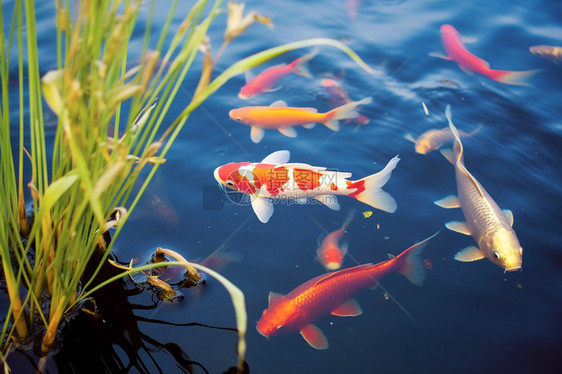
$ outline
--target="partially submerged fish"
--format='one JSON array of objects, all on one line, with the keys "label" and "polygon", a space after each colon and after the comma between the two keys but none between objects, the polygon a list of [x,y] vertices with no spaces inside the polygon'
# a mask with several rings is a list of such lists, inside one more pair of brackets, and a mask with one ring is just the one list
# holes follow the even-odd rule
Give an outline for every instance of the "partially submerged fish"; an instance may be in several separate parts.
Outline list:
[{"label": "partially submerged fish", "polygon": [[523,250],[513,229],[513,215],[511,211],[507,210],[502,211],[484,188],[466,168],[463,161],[463,147],[458,132],[451,119],[450,105],[446,109],[446,115],[455,138],[453,155],[450,150],[442,152],[454,166],[456,177],[458,196],[449,196],[434,203],[444,208],[461,208],[467,222],[452,221],[445,224],[448,229],[467,235],[472,235],[479,247],[471,246],[463,249],[454,256],[456,260],[467,262],[486,258],[507,271],[515,271],[521,268]]},{"label": "partially submerged fish", "polygon": [[[330,104],[335,107],[352,102],[352,101],[347,94],[342,88],[340,84],[336,80],[329,78],[324,78],[321,83],[325,89],[329,96]],[[346,121],[347,123],[354,122],[360,125],[364,125],[369,123],[369,118],[361,114],[354,118],[348,119]]]},{"label": "partially submerged fish", "polygon": [[491,69],[489,63],[469,52],[464,45],[458,32],[452,25],[445,24],[441,26],[441,38],[443,46],[447,54],[446,56],[434,53],[429,54],[432,56],[455,61],[463,71],[468,74],[475,72],[483,75],[493,80],[503,83],[515,85],[530,85],[527,81],[529,77],[538,72],[540,70],[518,71],[511,71]]},{"label": "partially submerged fish", "polygon": [[[446,127],[442,129],[431,129],[423,133],[416,139],[410,134],[406,134],[405,138],[415,144],[415,151],[420,154],[427,154],[432,151],[440,149],[445,144],[454,141],[454,136],[449,127]],[[464,132],[459,130],[458,132],[460,137],[469,137],[474,135],[480,130],[481,126],[478,127],[478,128],[469,133]]]},{"label": "partially submerged fish", "polygon": [[348,250],[346,242],[339,244],[349,224],[353,218],[353,212],[351,212],[346,219],[340,228],[326,235],[316,251],[318,260],[326,270],[336,270],[340,268],[343,262],[343,259]]},{"label": "partially submerged fish", "polygon": [[294,331],[299,331],[308,344],[316,349],[325,349],[329,346],[326,338],[320,329],[313,324],[324,315],[330,314],[338,316],[355,316],[363,314],[359,304],[351,297],[360,290],[377,285],[379,280],[389,273],[396,272],[405,276],[413,283],[421,286],[425,278],[425,267],[421,256],[422,250],[434,235],[412,246],[397,256],[385,261],[375,264],[366,264],[320,275],[304,283],[285,296],[273,293],[269,293],[269,306],[263,313],[257,324],[257,329],[259,333],[266,337],[274,336]]},{"label": "partially submerged fish", "polygon": [[530,52],[541,57],[553,62],[558,65],[561,60],[562,62],[562,47],[560,46],[538,45],[537,46],[533,46],[529,48]]},{"label": "partially submerged fish", "polygon": [[288,163],[290,155],[289,151],[282,150],[271,154],[258,163],[244,162],[231,163],[217,167],[214,172],[215,179],[222,185],[233,190],[250,195],[252,208],[261,222],[267,223],[273,213],[273,203],[305,203],[307,198],[312,198],[334,210],[339,210],[340,206],[335,195],[345,195],[356,199],[375,208],[391,213],[396,210],[396,201],[387,193],[381,189],[389,179],[392,171],[400,159],[396,156],[388,162],[384,169],[379,172],[355,181],[349,180],[351,173],[328,170],[324,167],[317,167],[302,163]]},{"label": "partially submerged fish", "polygon": [[316,49],[310,53],[294,60],[294,61],[286,65],[285,63],[273,66],[265,70],[253,78],[249,75],[246,76],[247,82],[241,89],[238,96],[241,99],[246,99],[257,96],[264,92],[274,91],[278,88],[272,88],[280,79],[289,74],[295,74],[307,77],[312,77],[307,66],[308,61],[312,59],[317,53]]},{"label": "partially submerged fish", "polygon": [[254,143],[258,143],[263,139],[264,133],[264,128],[269,129],[276,129],[284,135],[290,137],[296,137],[297,135],[294,126],[302,126],[306,128],[310,128],[314,127],[316,123],[321,123],[332,130],[339,131],[339,121],[345,119],[358,117],[358,106],[369,104],[373,100],[369,97],[362,100],[349,103],[341,106],[325,113],[318,113],[317,109],[313,108],[297,107],[288,107],[284,101],[280,100],[275,102],[269,106],[251,106],[234,109],[229,112],[229,116],[236,121],[251,127],[251,139]]}]

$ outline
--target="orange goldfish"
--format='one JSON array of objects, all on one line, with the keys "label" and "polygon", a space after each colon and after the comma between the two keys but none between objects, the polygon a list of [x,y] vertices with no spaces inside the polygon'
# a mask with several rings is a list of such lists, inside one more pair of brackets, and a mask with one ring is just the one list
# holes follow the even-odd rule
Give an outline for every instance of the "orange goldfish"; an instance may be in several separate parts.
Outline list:
[{"label": "orange goldfish", "polygon": [[541,57],[551,61],[558,65],[562,59],[562,46],[538,45],[537,46],[533,46],[529,48],[530,52]]},{"label": "orange goldfish", "polygon": [[448,56],[431,53],[432,56],[454,61],[458,64],[460,68],[468,74],[475,72],[483,75],[493,80],[503,83],[517,85],[529,85],[527,79],[539,70],[521,71],[511,71],[491,69],[489,63],[469,52],[464,45],[458,32],[452,25],[445,24],[441,26],[441,38],[443,46]]},{"label": "orange goldfish", "polygon": [[400,160],[397,156],[390,160],[383,170],[379,172],[355,181],[349,180],[351,173],[328,170],[324,167],[317,167],[302,163],[288,163],[290,155],[289,151],[283,150],[271,154],[258,163],[244,162],[231,163],[217,167],[214,172],[215,179],[222,185],[233,190],[250,195],[252,207],[260,222],[267,223],[274,211],[273,203],[303,203],[309,198],[321,203],[334,210],[339,210],[340,207],[335,195],[345,195],[356,199],[375,208],[392,213],[396,210],[396,201],[387,193],[381,189],[389,179],[392,171]]},{"label": "orange goldfish", "polygon": [[269,293],[269,306],[263,313],[257,324],[257,329],[259,333],[266,337],[274,336],[294,331],[299,331],[308,344],[316,349],[325,349],[329,346],[326,338],[320,329],[313,324],[326,313],[338,316],[355,316],[363,314],[359,304],[351,297],[360,290],[377,285],[379,280],[392,271],[406,276],[413,284],[421,285],[425,278],[425,267],[421,257],[422,250],[434,235],[412,246],[394,258],[375,264],[365,264],[320,275],[302,284],[288,294],[283,296],[275,293]]},{"label": "orange goldfish", "polygon": [[275,91],[272,87],[282,78],[287,75],[292,73],[310,78],[311,76],[307,66],[308,61],[312,59],[317,53],[316,49],[310,53],[294,60],[294,61],[286,65],[285,63],[273,66],[265,70],[252,79],[248,74],[247,77],[247,83],[241,89],[238,95],[239,98],[244,100],[253,97],[257,96],[264,92]]},{"label": "orange goldfish", "polygon": [[340,241],[353,217],[353,213],[350,213],[345,221],[339,229],[328,234],[322,241],[316,252],[318,261],[323,265],[326,270],[336,270],[340,268],[343,262],[343,259],[347,252],[347,244],[345,243],[340,244]]},{"label": "orange goldfish", "polygon": [[317,123],[321,123],[332,130],[339,131],[339,120],[358,117],[358,107],[369,103],[373,100],[369,97],[362,100],[349,103],[341,106],[325,113],[318,113],[317,109],[313,108],[293,107],[288,107],[284,101],[280,100],[275,102],[269,106],[251,106],[234,109],[229,112],[229,116],[234,120],[247,125],[251,127],[251,139],[254,143],[258,143],[263,139],[264,133],[263,128],[272,129],[276,129],[284,135],[290,137],[296,137],[297,135],[294,126],[302,126],[306,128],[312,128]]}]

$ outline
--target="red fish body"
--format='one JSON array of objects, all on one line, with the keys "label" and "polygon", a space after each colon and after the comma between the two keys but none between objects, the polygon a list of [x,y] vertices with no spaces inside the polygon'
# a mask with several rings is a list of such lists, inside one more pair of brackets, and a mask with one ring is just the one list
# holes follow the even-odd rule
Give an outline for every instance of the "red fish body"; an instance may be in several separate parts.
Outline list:
[{"label": "red fish body", "polygon": [[445,24],[441,26],[441,37],[442,43],[447,55],[442,58],[455,61],[466,73],[475,72],[481,74],[493,80],[503,83],[517,85],[529,85],[526,80],[538,70],[524,71],[511,71],[491,69],[488,62],[476,56],[468,51],[462,41],[459,33],[453,26]]},{"label": "red fish body", "polygon": [[339,244],[347,228],[354,215],[350,213],[348,217],[341,227],[341,228],[330,233],[324,238],[316,252],[318,261],[323,265],[326,270],[336,270],[340,268],[343,262],[343,259],[347,252],[347,246],[345,243]]},{"label": "red fish body", "polygon": [[308,77],[312,77],[307,67],[307,62],[315,56],[317,52],[314,51],[306,55],[296,59],[292,62],[288,64],[280,64],[267,69],[252,79],[248,79],[248,82],[241,89],[238,96],[241,99],[246,99],[257,96],[264,92],[271,91],[273,86],[283,77],[290,74],[296,74]]},{"label": "red fish body", "polygon": [[351,173],[328,170],[324,167],[317,167],[301,163],[287,163],[291,154],[287,151],[278,151],[271,154],[259,163],[243,162],[231,163],[217,167],[214,172],[215,179],[222,185],[233,190],[247,194],[251,197],[252,208],[261,222],[266,223],[273,213],[273,202],[286,203],[303,203],[310,197],[334,210],[341,209],[335,195],[342,195],[352,197],[366,204],[391,213],[396,210],[396,203],[390,195],[382,190],[382,186],[389,180],[392,171],[400,159],[397,156],[390,160],[384,169],[379,172],[355,181],[349,180]]},{"label": "red fish body", "polygon": [[370,103],[372,99],[368,97],[362,100],[348,103],[329,111],[325,113],[319,113],[316,108],[288,107],[284,101],[279,100],[268,106],[252,106],[237,108],[230,111],[229,116],[236,121],[251,127],[251,131],[250,135],[253,142],[258,143],[263,139],[264,133],[264,129],[276,129],[284,135],[290,137],[295,137],[297,136],[294,126],[302,126],[307,128],[311,128],[317,123],[321,123],[332,130],[339,131],[339,120],[358,117],[358,107]]},{"label": "red fish body", "polygon": [[[321,82],[326,91],[329,96],[331,106],[334,107],[340,106],[352,102],[352,101],[347,94],[342,88],[340,84],[336,80],[328,78],[324,78]],[[354,122],[360,125],[364,125],[369,123],[369,119],[364,115],[360,114],[355,118],[348,119],[345,121],[349,123]]]},{"label": "red fish body", "polygon": [[392,271],[402,274],[415,284],[421,285],[425,277],[425,268],[421,257],[421,253],[427,242],[437,234],[410,247],[395,258],[373,265],[367,264],[324,274],[307,281],[286,295],[269,294],[269,306],[263,313],[257,325],[257,329],[263,336],[268,337],[294,331],[299,331],[306,341],[313,347],[317,349],[328,349],[328,342],[320,329],[313,324],[316,320],[330,313],[339,316],[356,316],[363,313],[357,302],[350,298],[358,291],[376,285],[380,279]]}]

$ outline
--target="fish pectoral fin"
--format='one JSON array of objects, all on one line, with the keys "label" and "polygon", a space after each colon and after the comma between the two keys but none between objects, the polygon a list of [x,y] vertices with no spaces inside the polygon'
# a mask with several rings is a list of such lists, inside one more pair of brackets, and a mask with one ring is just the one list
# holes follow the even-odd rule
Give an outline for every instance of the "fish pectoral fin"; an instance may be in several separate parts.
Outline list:
[{"label": "fish pectoral fin", "polygon": [[278,293],[270,292],[268,296],[268,305],[270,308],[272,304],[275,300],[279,299],[279,298],[284,295]]},{"label": "fish pectoral fin", "polygon": [[445,225],[449,230],[457,232],[468,236],[472,235],[468,226],[466,222],[454,221],[450,221],[445,224]]},{"label": "fish pectoral fin", "polygon": [[469,69],[459,65],[459,66],[464,73],[470,76],[473,76],[474,75],[473,71],[469,70]]},{"label": "fish pectoral fin", "polygon": [[458,252],[454,257],[455,260],[463,262],[470,262],[478,260],[485,258],[485,256],[484,252],[477,247],[473,246],[469,246]]},{"label": "fish pectoral fin", "polygon": [[281,150],[272,153],[264,158],[261,162],[261,163],[268,164],[287,164],[290,158],[290,152],[287,150]]},{"label": "fish pectoral fin", "polygon": [[442,199],[434,201],[434,204],[443,208],[449,209],[454,208],[460,208],[460,202],[457,196],[455,195],[449,195]]},{"label": "fish pectoral fin", "polygon": [[440,58],[446,60],[451,60],[448,56],[441,54],[443,53],[437,52],[431,52],[427,54],[431,57]]},{"label": "fish pectoral fin", "polygon": [[292,127],[288,127],[284,128],[279,128],[278,131],[282,134],[288,137],[293,138],[297,137],[297,133],[295,129]]},{"label": "fish pectoral fin", "polygon": [[314,198],[315,200],[323,204],[329,208],[333,210],[338,211],[340,210],[340,205],[335,195],[323,195],[315,197]]},{"label": "fish pectoral fin", "polygon": [[277,86],[279,87],[271,88],[270,88],[264,91],[265,92],[274,92],[279,90],[284,86]]},{"label": "fish pectoral fin", "polygon": [[452,149],[446,148],[444,149],[440,149],[441,154],[452,164],[454,164],[454,155]]},{"label": "fish pectoral fin", "polygon": [[311,123],[307,124],[301,126],[307,129],[311,129],[315,127],[316,125],[316,123]]},{"label": "fish pectoral fin", "polygon": [[413,143],[416,143],[416,139],[409,133],[408,133],[406,134],[405,134],[404,138]]},{"label": "fish pectoral fin", "polygon": [[245,79],[246,83],[247,83],[254,79],[255,78],[255,74],[254,74],[249,70],[248,69],[245,73]]},{"label": "fish pectoral fin", "polygon": [[332,310],[331,314],[335,316],[346,317],[352,317],[357,316],[362,314],[363,312],[360,306],[355,299],[349,299],[341,304],[333,310]]},{"label": "fish pectoral fin", "polygon": [[255,143],[257,144],[258,143],[263,139],[264,135],[264,130],[261,128],[257,126],[252,126],[251,129],[251,140]]},{"label": "fish pectoral fin", "polygon": [[503,212],[507,220],[511,227],[513,226],[514,218],[512,211],[508,209],[504,209]]},{"label": "fish pectoral fin", "polygon": [[325,336],[321,330],[313,324],[309,324],[301,329],[300,333],[308,344],[315,349],[320,350],[326,349],[330,346]]},{"label": "fish pectoral fin", "polygon": [[274,210],[273,205],[268,198],[260,197],[252,197],[251,205],[253,209],[259,220],[263,223],[267,223],[272,215]]},{"label": "fish pectoral fin", "polygon": [[269,106],[272,107],[287,107],[287,105],[285,101],[281,100],[278,100],[274,102]]}]

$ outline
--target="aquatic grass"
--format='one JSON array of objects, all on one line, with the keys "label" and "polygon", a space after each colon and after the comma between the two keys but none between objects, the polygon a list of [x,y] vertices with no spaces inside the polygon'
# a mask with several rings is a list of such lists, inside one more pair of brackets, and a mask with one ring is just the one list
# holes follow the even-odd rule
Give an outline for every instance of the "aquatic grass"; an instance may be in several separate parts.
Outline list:
[{"label": "aquatic grass", "polygon": [[[57,68],[40,78],[34,0],[15,0],[8,36],[4,34],[4,7],[0,2],[0,71],[2,99],[0,107],[0,179],[4,186],[0,193],[0,252],[2,263],[2,277],[10,303],[0,337],[2,358],[5,358],[14,344],[23,348],[32,347],[34,337],[41,336],[41,356],[51,352],[64,316],[68,315],[96,290],[110,282],[131,273],[161,266],[191,266],[218,279],[230,293],[235,310],[239,338],[239,369],[244,361],[246,318],[243,293],[218,273],[182,258],[178,261],[137,267],[98,285],[94,281],[131,213],[192,112],[232,77],[295,49],[321,45],[333,46],[342,50],[369,73],[371,69],[350,49],[342,43],[327,39],[311,39],[272,48],[239,61],[213,79],[214,66],[228,44],[248,27],[251,19],[266,23],[267,19],[254,13],[249,17],[242,17],[243,6],[236,15],[241,28],[228,30],[218,55],[213,60],[207,34],[209,28],[221,11],[222,1],[214,1],[209,8],[206,0],[196,2],[173,34],[169,36],[178,1],[173,2],[154,49],[150,49],[152,14],[148,12],[140,59],[132,62],[127,48],[139,18],[141,0],[102,0],[71,3],[55,0],[56,20]],[[51,155],[47,153],[43,98],[58,120]],[[190,98],[177,94],[191,69],[201,70],[199,83]],[[172,121],[165,117],[179,95],[185,102],[186,108]],[[17,67],[18,94],[11,93],[8,82],[15,80],[10,65]],[[193,67],[202,45],[205,49],[202,68]],[[13,110],[17,115],[17,143],[12,138]],[[94,257],[96,270],[87,279],[83,276]],[[26,193],[32,204],[32,212],[25,211]],[[110,240],[107,231],[112,227],[116,228]],[[148,9],[154,9],[156,1],[152,0]]]}]

